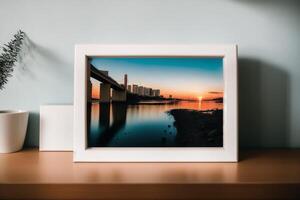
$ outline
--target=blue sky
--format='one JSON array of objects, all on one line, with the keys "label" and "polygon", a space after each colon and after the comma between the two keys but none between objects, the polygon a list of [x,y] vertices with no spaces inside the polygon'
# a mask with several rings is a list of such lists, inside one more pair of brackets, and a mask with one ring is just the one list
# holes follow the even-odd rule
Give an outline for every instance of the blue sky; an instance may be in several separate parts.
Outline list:
[{"label": "blue sky", "polygon": [[97,68],[101,70],[107,70],[112,78],[121,83],[123,82],[124,73],[128,75],[128,83],[141,85],[155,89],[161,89],[161,92],[166,95],[171,94],[176,97],[179,97],[183,95],[196,97],[206,92],[214,91],[223,92],[223,58],[177,58],[152,58],[148,57],[114,58],[102,58],[96,57],[91,59],[91,63]]}]

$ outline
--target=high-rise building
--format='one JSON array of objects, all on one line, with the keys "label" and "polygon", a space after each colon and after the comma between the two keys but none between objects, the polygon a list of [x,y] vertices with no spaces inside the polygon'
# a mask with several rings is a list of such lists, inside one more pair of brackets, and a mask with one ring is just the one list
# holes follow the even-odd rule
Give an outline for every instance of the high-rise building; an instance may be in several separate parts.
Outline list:
[{"label": "high-rise building", "polygon": [[146,96],[150,96],[150,89],[152,88],[146,88],[145,86],[144,91],[144,95]]},{"label": "high-rise building", "polygon": [[154,89],[150,88],[150,94],[151,98],[153,95],[153,90]]},{"label": "high-rise building", "polygon": [[144,87],[143,86],[139,86],[138,89],[138,95],[143,96],[144,96]]},{"label": "high-rise building", "polygon": [[132,91],[131,85],[128,85],[127,87],[127,91],[129,92],[133,92]]},{"label": "high-rise building", "polygon": [[127,74],[124,74],[124,86],[126,90],[127,88],[128,78]]},{"label": "high-rise building", "polygon": [[132,87],[132,93],[137,94],[138,94],[138,85],[133,84]]},{"label": "high-rise building", "polygon": [[160,90],[159,89],[155,89],[153,90],[152,91],[153,96],[152,94],[152,96],[159,97],[160,95]]}]

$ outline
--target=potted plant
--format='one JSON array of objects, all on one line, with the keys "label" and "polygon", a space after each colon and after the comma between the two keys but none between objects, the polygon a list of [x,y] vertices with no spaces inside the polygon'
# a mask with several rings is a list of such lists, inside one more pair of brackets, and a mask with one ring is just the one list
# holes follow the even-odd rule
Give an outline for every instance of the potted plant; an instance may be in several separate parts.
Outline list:
[{"label": "potted plant", "polygon": [[[24,142],[27,128],[29,112],[20,110],[0,110],[0,153],[8,153],[17,151],[22,149]],[[24,40],[25,34],[23,31],[20,30],[15,34],[13,39],[2,47],[2,51],[0,55],[0,90],[4,90],[4,86],[8,81],[9,77],[11,77],[14,69],[15,63],[17,62],[19,53],[20,53],[22,45]]]}]

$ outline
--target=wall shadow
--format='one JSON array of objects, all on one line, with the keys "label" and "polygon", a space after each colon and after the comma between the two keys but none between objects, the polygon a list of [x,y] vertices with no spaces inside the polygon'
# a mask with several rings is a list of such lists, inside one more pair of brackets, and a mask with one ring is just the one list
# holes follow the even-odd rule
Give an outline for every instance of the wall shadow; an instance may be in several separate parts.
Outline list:
[{"label": "wall shadow", "polygon": [[255,59],[243,57],[239,59],[238,75],[239,87],[239,141],[240,147],[247,148],[286,147],[289,140],[289,128],[290,105],[289,107],[290,98],[289,94],[290,88],[290,82],[288,74],[282,68],[263,61]]},{"label": "wall shadow", "polygon": [[73,78],[70,75],[70,69],[61,66],[72,66],[72,63],[68,63],[56,52],[54,52],[50,49],[39,44],[35,42],[29,37],[26,34],[22,46],[22,51],[20,52],[18,65],[19,63],[19,68],[23,74],[28,76],[33,79],[37,78],[36,70],[41,69],[46,70],[47,73],[53,73],[57,76],[64,78]]},{"label": "wall shadow", "polygon": [[[72,66],[72,63],[68,63],[64,60],[62,56],[48,48],[36,43],[27,35],[25,35],[21,51],[18,57],[18,61],[17,66],[14,68],[20,72],[15,75],[19,81],[26,81],[29,79],[36,81],[36,84],[40,84],[41,78],[39,77],[41,74],[45,74],[50,77],[55,77],[55,81],[73,82],[73,73],[69,73],[74,69],[65,66]],[[39,146],[39,109],[32,108],[33,106],[31,108],[32,112],[30,112],[24,147],[35,147]],[[48,92],[48,93],[52,92],[55,97],[55,90],[51,88],[53,84],[51,78],[45,80],[43,79],[44,88],[43,90]],[[47,104],[52,103],[58,103],[54,98],[52,100],[48,100]],[[64,103],[70,103],[68,100]],[[45,95],[49,98],[49,94]],[[65,104],[61,102],[58,104]],[[44,95],[43,93],[38,95]],[[40,104],[44,104],[41,101]],[[34,95],[31,96],[34,98]]]}]

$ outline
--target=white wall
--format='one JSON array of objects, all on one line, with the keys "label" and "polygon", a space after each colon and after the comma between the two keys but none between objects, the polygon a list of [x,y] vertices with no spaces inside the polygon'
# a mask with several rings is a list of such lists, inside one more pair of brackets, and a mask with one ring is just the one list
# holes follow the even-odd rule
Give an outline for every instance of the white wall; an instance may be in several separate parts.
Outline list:
[{"label": "white wall", "polygon": [[106,0],[69,0],[0,0],[0,45],[6,43],[18,29],[24,30],[30,39],[27,43],[27,53],[21,65],[17,67],[5,90],[0,91],[0,109],[7,108],[19,108],[31,110],[29,131],[27,137],[26,145],[38,145],[38,117],[39,105],[53,103],[73,103],[73,74],[74,44],[81,43],[182,44],[223,43],[235,43],[239,44],[240,118],[240,141],[242,147],[300,147],[300,57],[300,3],[295,1],[247,0],[159,0]]}]

